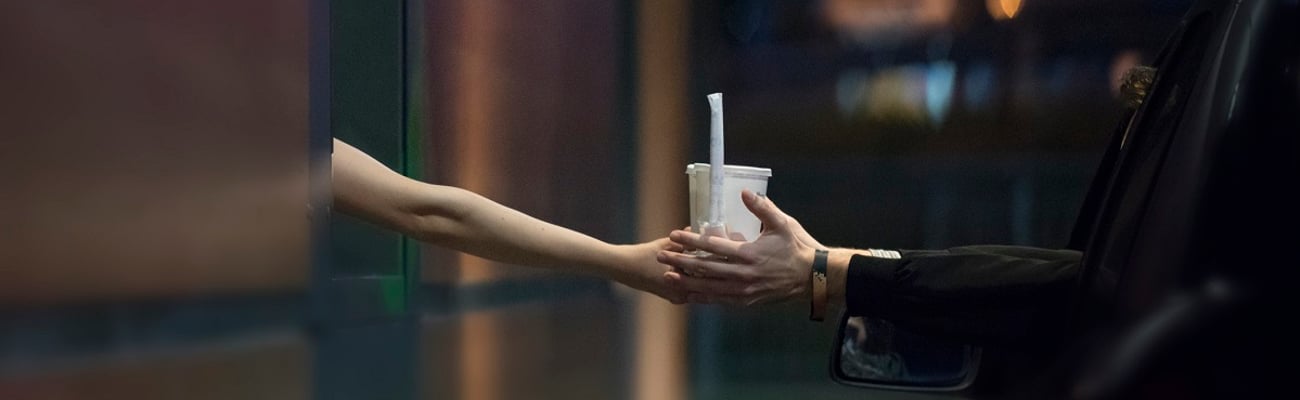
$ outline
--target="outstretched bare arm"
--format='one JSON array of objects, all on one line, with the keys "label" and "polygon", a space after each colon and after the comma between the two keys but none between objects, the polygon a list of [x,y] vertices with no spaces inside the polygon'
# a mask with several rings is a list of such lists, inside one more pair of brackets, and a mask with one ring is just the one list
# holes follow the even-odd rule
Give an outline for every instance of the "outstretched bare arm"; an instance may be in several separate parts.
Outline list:
[{"label": "outstretched bare arm", "polygon": [[661,275],[672,268],[655,261],[658,250],[677,250],[677,246],[666,239],[634,245],[613,245],[574,231],[542,221],[461,188],[423,183],[398,174],[363,152],[339,140],[334,140],[333,191],[335,206],[339,211],[423,241],[498,261],[586,274],[619,281],[635,288],[651,292],[676,303],[684,301],[684,291],[665,285]]}]

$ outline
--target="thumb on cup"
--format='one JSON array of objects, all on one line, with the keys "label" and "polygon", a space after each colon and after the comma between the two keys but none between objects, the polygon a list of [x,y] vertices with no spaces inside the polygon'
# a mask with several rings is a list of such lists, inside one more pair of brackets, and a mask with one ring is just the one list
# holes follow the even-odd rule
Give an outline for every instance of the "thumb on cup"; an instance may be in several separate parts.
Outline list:
[{"label": "thumb on cup", "polygon": [[787,229],[787,218],[770,200],[765,197],[760,197],[748,190],[743,190],[741,196],[745,205],[762,223],[765,231],[781,231]]}]

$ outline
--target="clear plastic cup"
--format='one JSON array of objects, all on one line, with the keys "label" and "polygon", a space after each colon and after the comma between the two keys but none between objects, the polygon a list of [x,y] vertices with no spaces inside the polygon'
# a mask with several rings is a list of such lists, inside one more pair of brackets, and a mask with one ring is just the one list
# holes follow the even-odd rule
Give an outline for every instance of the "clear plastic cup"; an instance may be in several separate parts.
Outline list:
[{"label": "clear plastic cup", "polygon": [[[761,227],[761,221],[749,211],[742,201],[741,196],[742,190],[749,190],[760,196],[765,195],[769,178],[773,175],[771,169],[747,166],[726,165],[724,171],[726,178],[722,194],[726,196],[724,208],[724,221],[730,234],[740,234],[748,241],[753,241],[758,237]],[[694,163],[687,165],[686,172],[688,176],[690,220],[693,231],[700,232],[703,225],[710,220],[709,210],[710,206],[710,163]]]}]

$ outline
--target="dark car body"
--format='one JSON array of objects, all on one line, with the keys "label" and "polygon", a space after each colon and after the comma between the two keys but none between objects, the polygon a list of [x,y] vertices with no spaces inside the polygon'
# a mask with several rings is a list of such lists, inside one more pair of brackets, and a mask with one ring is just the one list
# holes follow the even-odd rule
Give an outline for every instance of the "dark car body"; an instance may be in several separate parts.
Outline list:
[{"label": "dark car body", "polygon": [[1288,325],[1284,304],[1295,298],[1288,288],[1299,264],[1295,253],[1296,191],[1287,186],[1297,183],[1300,125],[1300,40],[1298,4],[1294,1],[1201,1],[1190,10],[1161,57],[1152,93],[1117,137],[1124,145],[1113,144],[1085,204],[1078,237],[1085,251],[1083,285],[1072,344],[1077,350],[1059,361],[1069,373],[1056,392],[1070,397],[1107,398],[1120,396],[1212,398],[1271,393],[1284,380],[1274,376],[1285,363],[1290,340],[1280,327]]}]

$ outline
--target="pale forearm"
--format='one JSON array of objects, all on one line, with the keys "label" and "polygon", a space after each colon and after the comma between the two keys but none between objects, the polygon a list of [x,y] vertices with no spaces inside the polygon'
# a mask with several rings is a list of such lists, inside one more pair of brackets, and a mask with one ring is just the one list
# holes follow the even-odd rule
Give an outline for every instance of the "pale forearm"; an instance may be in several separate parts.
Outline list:
[{"label": "pale forearm", "polygon": [[634,245],[612,245],[580,233],[536,219],[463,189],[420,182],[398,174],[357,149],[335,139],[333,170],[333,195],[336,209],[382,227],[398,231],[416,239],[493,260],[515,264],[543,267],[561,271],[587,274],[619,281],[641,290],[649,291],[674,302],[681,302],[686,293],[667,287],[661,276],[670,268],[655,261],[655,253],[660,250],[680,249],[666,239]]},{"label": "pale forearm", "polygon": [[575,272],[582,272],[610,278],[619,278],[620,268],[626,268],[627,248],[608,244],[588,236],[536,219],[466,190],[454,187],[423,183],[398,174],[352,146],[335,140],[333,186],[335,203],[337,210],[383,227],[399,231],[416,239],[502,262],[531,265]]},{"label": "pale forearm", "polygon": [[625,264],[620,248],[580,233],[545,222],[504,206],[474,193],[460,189],[421,184],[425,192],[446,191],[451,203],[458,205],[455,213],[421,212],[417,209],[407,215],[410,220],[400,224],[404,233],[421,240],[501,262],[532,265],[573,272],[579,272],[610,278],[617,278],[617,268]]}]

